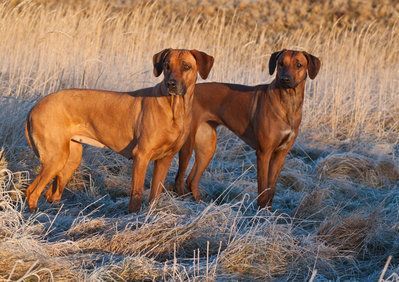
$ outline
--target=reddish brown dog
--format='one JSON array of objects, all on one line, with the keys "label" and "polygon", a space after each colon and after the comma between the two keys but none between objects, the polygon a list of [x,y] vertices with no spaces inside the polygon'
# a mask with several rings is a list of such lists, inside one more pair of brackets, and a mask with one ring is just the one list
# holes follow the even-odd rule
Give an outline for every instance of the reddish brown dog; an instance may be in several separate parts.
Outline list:
[{"label": "reddish brown dog", "polygon": [[190,135],[179,153],[179,168],[176,180],[176,188],[179,195],[184,194],[184,177],[193,149],[195,153],[195,162],[187,180],[187,185],[196,200],[200,200],[200,194],[198,190],[199,180],[214,154],[216,146],[216,126],[221,125],[226,126],[256,151],[257,159],[258,191],[258,204],[260,208],[267,207],[271,209],[277,178],[282,168],[287,154],[291,148],[297,136],[302,116],[302,107],[304,96],[305,82],[308,74],[312,80],[316,77],[320,67],[320,60],[314,56],[305,52],[284,50],[271,54],[269,65],[269,71],[272,76],[277,66],[277,75],[271,84],[249,86],[221,83],[210,83],[198,84],[195,89],[195,96],[193,106],[193,117]]},{"label": "reddish brown dog", "polygon": [[54,179],[45,196],[49,202],[59,201],[65,186],[80,163],[82,156],[82,143],[109,148],[125,157],[133,159],[131,193],[129,211],[133,212],[140,210],[146,170],[150,161],[155,159],[155,164],[151,188],[150,201],[155,200],[159,195],[173,156],[178,152],[187,137],[191,121],[193,94],[198,72],[202,78],[206,79],[213,65],[214,58],[197,50],[166,49],[153,56],[154,75],[159,76],[163,71],[165,79],[156,86],[127,93],[93,90],[70,89],[51,94],[40,100],[29,113],[26,124],[26,137],[41,161],[41,171],[26,191],[27,200],[30,210],[36,210],[38,199],[48,183]]}]

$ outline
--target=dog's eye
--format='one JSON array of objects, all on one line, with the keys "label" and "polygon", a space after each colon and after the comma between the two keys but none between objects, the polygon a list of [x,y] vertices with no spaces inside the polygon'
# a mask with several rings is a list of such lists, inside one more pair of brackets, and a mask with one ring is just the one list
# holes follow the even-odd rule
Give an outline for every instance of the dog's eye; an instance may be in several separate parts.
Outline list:
[{"label": "dog's eye", "polygon": [[191,69],[191,66],[187,64],[183,64],[183,68],[182,66],[183,70],[183,71],[187,71]]},{"label": "dog's eye", "polygon": [[164,63],[164,69],[167,71],[169,71],[170,67],[168,63]]},{"label": "dog's eye", "polygon": [[284,65],[284,64],[281,60],[279,63],[280,68],[281,67],[285,66]]},{"label": "dog's eye", "polygon": [[302,64],[298,62],[297,62],[296,66],[298,69],[302,67]]}]

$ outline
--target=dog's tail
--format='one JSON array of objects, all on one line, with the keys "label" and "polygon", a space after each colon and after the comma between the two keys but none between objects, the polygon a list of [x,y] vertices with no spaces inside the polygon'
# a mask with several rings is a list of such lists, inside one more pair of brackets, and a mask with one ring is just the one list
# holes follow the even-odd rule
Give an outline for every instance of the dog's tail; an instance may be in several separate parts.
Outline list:
[{"label": "dog's tail", "polygon": [[35,154],[39,157],[39,153],[35,144],[34,139],[32,135],[32,126],[31,115],[31,111],[30,111],[25,122],[25,136],[28,144],[33,150]]},{"label": "dog's tail", "polygon": [[0,162],[3,160],[4,156],[4,151],[2,148],[0,156]]}]

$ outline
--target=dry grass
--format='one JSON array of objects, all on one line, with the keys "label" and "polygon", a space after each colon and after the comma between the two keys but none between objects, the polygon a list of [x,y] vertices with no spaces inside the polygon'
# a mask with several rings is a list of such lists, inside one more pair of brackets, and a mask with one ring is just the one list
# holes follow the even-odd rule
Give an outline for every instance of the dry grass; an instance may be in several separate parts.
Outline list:
[{"label": "dry grass", "polygon": [[341,154],[333,154],[319,161],[316,169],[319,176],[324,178],[339,179],[346,181],[353,181],[372,187],[385,187],[395,183],[399,180],[399,174],[398,169],[394,163],[388,159],[384,159],[377,162],[371,158],[363,155],[352,153],[345,153]]},{"label": "dry grass", "polygon": [[[397,280],[399,253],[399,167],[398,163],[399,109],[399,82],[397,76],[399,36],[397,26],[397,2],[380,0],[377,7],[366,1],[302,1],[302,5],[279,1],[234,1],[214,0],[175,4],[161,0],[145,5],[136,1],[105,2],[101,1],[17,1],[0,2],[0,107],[0,280],[86,280],[91,281],[158,280],[307,280],[314,274],[317,280],[377,280],[389,255],[393,257],[384,276],[389,281]],[[251,84],[271,82],[266,70],[268,56],[281,47],[304,49],[320,57],[323,63],[319,76],[313,81],[308,81],[300,137],[281,174],[274,203],[275,213],[256,210],[256,160],[253,151],[225,130],[220,132],[217,153],[202,181],[204,202],[194,203],[190,197],[180,198],[168,191],[154,207],[145,200],[143,210],[137,214],[126,214],[130,181],[130,162],[108,151],[86,148],[82,165],[69,185],[60,206],[40,202],[41,213],[30,215],[26,210],[23,191],[37,171],[38,162],[24,140],[22,127],[26,114],[36,99],[60,88],[76,87],[130,90],[152,85],[159,80],[152,77],[151,54],[167,47],[196,48],[215,55],[216,61],[209,80]],[[173,163],[169,182],[173,181],[177,162]]]},{"label": "dry grass", "polygon": [[321,217],[324,218],[329,209],[323,205],[325,199],[329,196],[330,193],[329,189],[317,189],[307,194],[306,194],[295,211],[295,217],[306,219],[316,219]]},{"label": "dry grass", "polygon": [[366,217],[358,214],[354,214],[346,218],[331,218],[321,224],[317,233],[323,241],[325,241],[327,245],[334,246],[339,250],[343,252],[353,253],[354,252],[359,252],[364,246],[368,237],[372,237],[378,225],[375,216]]},{"label": "dry grass", "polygon": [[169,273],[164,273],[163,269],[163,265],[153,259],[143,256],[136,257],[129,257],[123,260],[123,262],[117,265],[108,266],[101,269],[92,275],[90,280],[121,281],[142,281],[149,280],[154,281],[161,280]]},{"label": "dry grass", "polygon": [[259,279],[265,279],[286,273],[289,264],[293,262],[296,257],[300,256],[299,248],[297,244],[299,243],[291,233],[290,226],[282,226],[276,225],[266,222],[266,224],[258,224],[253,228],[246,229],[244,234],[237,234],[227,247],[223,252],[220,258],[220,262],[221,268],[229,273],[239,274],[244,277]]}]

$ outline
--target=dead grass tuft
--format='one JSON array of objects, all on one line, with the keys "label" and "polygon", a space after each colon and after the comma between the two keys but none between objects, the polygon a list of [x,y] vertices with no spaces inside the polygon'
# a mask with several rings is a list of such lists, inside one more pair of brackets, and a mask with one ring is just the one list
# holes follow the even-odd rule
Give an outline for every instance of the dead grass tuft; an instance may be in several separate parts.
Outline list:
[{"label": "dead grass tuft", "polygon": [[382,175],[391,181],[394,182],[399,180],[399,167],[390,159],[385,158],[381,158],[381,159],[377,161],[376,168],[379,174]]},{"label": "dead grass tuft", "polygon": [[220,265],[223,270],[242,277],[249,277],[267,279],[275,275],[280,275],[286,272],[288,264],[292,262],[298,253],[297,242],[290,232],[285,227],[279,228],[273,225],[266,228],[255,228],[244,234],[237,234],[234,239],[230,242],[225,250],[221,253],[220,260]]},{"label": "dead grass tuft", "polygon": [[330,218],[321,224],[318,230],[317,234],[321,240],[323,240],[327,245],[335,247],[342,253],[355,255],[359,253],[365,245],[368,239],[373,236],[378,224],[376,215],[372,214],[367,216],[355,213],[345,218],[340,217]]},{"label": "dead grass tuft", "polygon": [[42,245],[38,241],[30,239],[24,239],[20,238],[18,241],[14,240],[0,243],[0,277],[5,280],[9,280],[14,281],[18,280],[23,281],[37,281],[39,280],[50,281],[78,279],[82,279],[83,275],[76,269],[80,268],[67,259],[49,256],[46,250],[46,245]]},{"label": "dead grass tuft", "polygon": [[307,219],[313,219],[322,217],[325,213],[327,208],[323,203],[326,197],[330,196],[330,191],[327,189],[317,189],[305,195],[295,211],[294,216],[298,218]]},{"label": "dead grass tuft", "polygon": [[123,262],[118,264],[104,267],[92,274],[90,278],[96,281],[100,280],[103,281],[161,281],[164,274],[163,271],[163,265],[153,259],[143,256],[135,256],[133,257],[128,257],[123,260]]},{"label": "dead grass tuft", "polygon": [[76,240],[76,239],[81,238],[90,234],[94,235],[102,231],[103,232],[107,229],[111,228],[112,225],[104,219],[102,218],[96,218],[91,220],[78,222],[78,223],[73,225],[67,232],[66,235]]},{"label": "dead grass tuft", "polygon": [[[94,235],[76,240],[76,246],[83,250],[91,250],[104,251],[117,254],[126,255],[145,255],[151,257],[171,257],[175,249],[182,255],[192,255],[192,250],[197,248],[206,246],[206,242],[197,238],[206,234],[208,239],[212,242],[212,246],[218,246],[220,238],[219,233],[225,235],[228,223],[231,221],[231,207],[227,205],[219,207],[211,206],[201,211],[190,211],[181,204],[188,204],[181,201],[172,200],[169,196],[163,196],[160,201],[161,203],[160,207],[154,205],[145,217],[141,216],[130,219],[131,223],[122,225],[122,230],[118,230],[116,223],[113,229],[107,224],[108,228]],[[100,220],[95,220],[93,224],[91,221],[72,227],[73,234],[80,233],[85,230],[96,230],[95,234],[104,227],[104,221]],[[162,198],[168,198],[169,200],[162,200]],[[170,202],[166,206],[165,202]],[[180,247],[184,244],[184,248]]]},{"label": "dead grass tuft", "polygon": [[381,187],[389,180],[396,177],[397,169],[393,163],[383,162],[378,164],[372,159],[363,155],[352,153],[342,153],[338,154],[332,154],[322,159],[317,163],[316,170],[320,178],[325,178],[336,179],[346,181],[352,181],[360,183],[360,184],[376,188]]}]

